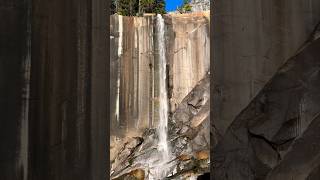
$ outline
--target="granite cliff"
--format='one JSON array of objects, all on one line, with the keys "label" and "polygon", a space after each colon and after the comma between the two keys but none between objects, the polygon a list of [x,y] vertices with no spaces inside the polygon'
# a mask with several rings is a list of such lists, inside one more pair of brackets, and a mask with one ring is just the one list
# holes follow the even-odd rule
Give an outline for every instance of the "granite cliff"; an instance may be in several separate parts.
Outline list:
[{"label": "granite cliff", "polygon": [[[210,69],[210,55],[209,12],[198,12],[198,13],[158,15],[146,14],[141,17],[128,17],[116,15],[111,15],[111,34],[110,38],[111,52],[110,62],[111,66],[111,79],[110,83],[111,91],[111,154],[111,178],[131,177],[135,173],[142,173],[143,177],[149,179],[158,179],[157,170],[165,167],[169,170],[161,177],[175,179],[187,176],[194,177],[209,171],[209,148],[210,144],[209,131],[209,102],[210,95],[209,91],[210,83],[209,73]],[[161,115],[161,101],[167,97],[168,105],[167,131],[165,137],[168,143],[169,157],[165,165],[157,165],[163,157],[160,153],[158,142],[162,136],[159,132],[159,127],[164,119]],[[165,80],[165,85],[158,84],[161,80]],[[159,27],[159,21],[163,21],[163,27]],[[165,86],[166,96],[162,93],[164,85]],[[179,160],[180,157],[187,157],[184,161]],[[166,64],[160,64],[164,59]]]}]

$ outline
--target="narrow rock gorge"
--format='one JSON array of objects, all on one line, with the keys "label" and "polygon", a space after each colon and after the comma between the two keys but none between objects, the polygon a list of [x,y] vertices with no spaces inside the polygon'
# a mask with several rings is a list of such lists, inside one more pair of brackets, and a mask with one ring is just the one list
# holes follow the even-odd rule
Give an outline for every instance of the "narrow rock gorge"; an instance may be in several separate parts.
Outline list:
[{"label": "narrow rock gorge", "polygon": [[[139,17],[111,16],[105,11],[109,6],[105,0],[22,0],[0,1],[0,14],[3,19],[0,24],[0,110],[1,114],[0,137],[0,180],[56,180],[147,179],[194,179],[198,178],[220,180],[318,180],[320,176],[319,116],[320,106],[320,61],[319,57],[320,43],[319,34],[320,0],[214,0],[211,20],[208,12],[195,12],[186,14],[146,15]],[[193,11],[206,9],[208,1],[192,0],[193,4],[201,3]]]},{"label": "narrow rock gorge", "polygon": [[[168,14],[162,15],[146,14],[141,17],[129,17],[117,15],[110,16],[110,44],[111,48],[110,59],[111,69],[110,78],[111,144],[111,178],[117,178],[132,175],[132,172],[142,173],[146,179],[175,179],[186,176],[195,177],[209,170],[209,147],[210,143],[209,132],[209,99],[210,47],[209,12],[199,12],[187,14]],[[159,173],[158,168],[166,170]],[[187,159],[179,160],[180,156]],[[194,169],[195,164],[199,164]]]}]

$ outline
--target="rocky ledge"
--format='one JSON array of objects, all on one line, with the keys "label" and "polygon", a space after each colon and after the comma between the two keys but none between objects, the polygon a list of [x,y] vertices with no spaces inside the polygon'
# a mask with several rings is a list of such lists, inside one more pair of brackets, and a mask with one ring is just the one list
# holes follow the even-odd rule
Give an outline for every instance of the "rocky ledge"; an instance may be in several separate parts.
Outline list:
[{"label": "rocky ledge", "polygon": [[[210,144],[210,123],[209,119],[210,95],[210,79],[208,73],[205,78],[201,80],[183,100],[179,105],[173,114],[171,114],[168,127],[168,141],[170,145],[170,160],[164,166],[168,169],[165,179],[187,179],[196,177],[209,172],[210,162],[209,152]],[[158,138],[157,129],[146,129],[140,137],[136,137],[128,138],[122,147],[118,149],[111,163],[111,179],[152,179],[156,170],[163,167],[153,166],[161,160],[157,148]]]}]

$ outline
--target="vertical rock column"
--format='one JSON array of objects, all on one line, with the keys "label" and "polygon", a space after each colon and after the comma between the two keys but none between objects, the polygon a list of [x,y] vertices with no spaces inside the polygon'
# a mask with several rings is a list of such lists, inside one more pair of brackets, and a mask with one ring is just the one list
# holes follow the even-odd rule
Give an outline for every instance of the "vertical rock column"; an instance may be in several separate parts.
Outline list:
[{"label": "vertical rock column", "polygon": [[138,51],[137,49],[138,57],[138,84],[137,88],[138,94],[138,109],[139,115],[137,121],[139,129],[141,129],[152,126],[152,114],[152,109],[153,105],[151,104],[153,100],[152,96],[153,92],[152,87],[153,89],[153,82],[154,58],[154,38],[153,40],[154,33],[153,29],[154,23],[154,16],[144,16],[136,19],[140,22],[135,26],[137,26],[138,38],[137,37],[138,43]]},{"label": "vertical rock column", "polygon": [[118,48],[122,51],[119,53],[120,59],[120,73],[120,84],[119,88],[120,92],[119,97],[119,119],[120,127],[127,132],[128,130],[134,123],[132,123],[133,119],[131,118],[133,98],[133,85],[134,81],[133,77],[134,71],[133,63],[134,45],[134,17],[119,17],[119,19],[122,19],[122,26],[119,21],[119,25],[122,29],[119,28],[120,33],[119,37],[119,46],[123,46]]},{"label": "vertical rock column", "polygon": [[53,1],[43,0],[24,1],[10,0],[0,2],[0,16],[3,17],[0,27],[0,110],[1,117],[0,134],[1,145],[0,150],[0,180],[29,180],[90,179],[94,180],[107,179],[107,137],[107,100],[106,95],[108,87],[106,81],[107,77],[107,51],[106,42],[107,26],[105,9],[107,1],[101,0],[72,0],[68,1],[60,0]]},{"label": "vertical rock column", "polygon": [[108,85],[106,81],[108,77],[107,65],[108,61],[106,44],[107,26],[105,9],[107,1],[97,0],[73,0],[69,1],[59,0],[53,1],[33,0],[32,5],[32,52],[31,75],[31,93],[29,127],[29,169],[28,178],[33,180],[82,179],[90,179],[95,180],[107,178],[107,143],[108,138],[106,130],[108,126],[107,107],[108,103],[107,94]]},{"label": "vertical rock column", "polygon": [[111,119],[110,126],[111,126],[110,131],[111,134],[117,134],[119,133],[118,128],[119,124],[118,119],[118,108],[117,108],[119,101],[118,97],[118,93],[119,87],[118,88],[119,74],[119,66],[120,60],[118,51],[119,37],[120,32],[118,32],[119,26],[119,16],[112,15],[111,17],[110,15],[110,80],[109,82],[106,78],[106,81],[110,83],[110,103],[109,101],[110,107],[110,121]]},{"label": "vertical rock column", "polygon": [[[121,136],[127,133],[135,133],[143,129],[154,126],[153,119],[154,115],[153,111],[154,107],[154,69],[154,32],[153,28],[154,24],[154,16],[150,15],[147,15],[143,17],[128,17],[116,15],[112,15],[110,18],[111,22],[111,54],[110,58],[111,66],[111,79],[110,83],[111,89],[111,116],[112,134]],[[117,93],[119,90],[119,122],[116,117],[117,111]],[[120,81],[119,87],[117,86],[118,76]]]},{"label": "vertical rock column", "polygon": [[0,125],[0,138],[1,142],[0,151],[0,178],[3,180],[23,180],[27,179],[28,167],[28,119],[30,64],[30,26],[30,9],[31,1],[23,1],[14,0],[10,1],[0,1],[0,16],[3,17],[0,26],[0,112],[1,116]]}]

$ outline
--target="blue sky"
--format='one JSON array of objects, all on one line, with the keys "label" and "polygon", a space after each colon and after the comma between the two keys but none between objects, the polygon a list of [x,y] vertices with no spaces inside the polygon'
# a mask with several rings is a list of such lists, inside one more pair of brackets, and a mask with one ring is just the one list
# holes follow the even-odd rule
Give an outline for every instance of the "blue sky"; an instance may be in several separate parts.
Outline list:
[{"label": "blue sky", "polygon": [[166,10],[167,12],[171,11],[175,11],[177,8],[177,6],[180,6],[182,4],[183,0],[165,0],[166,2]]}]

